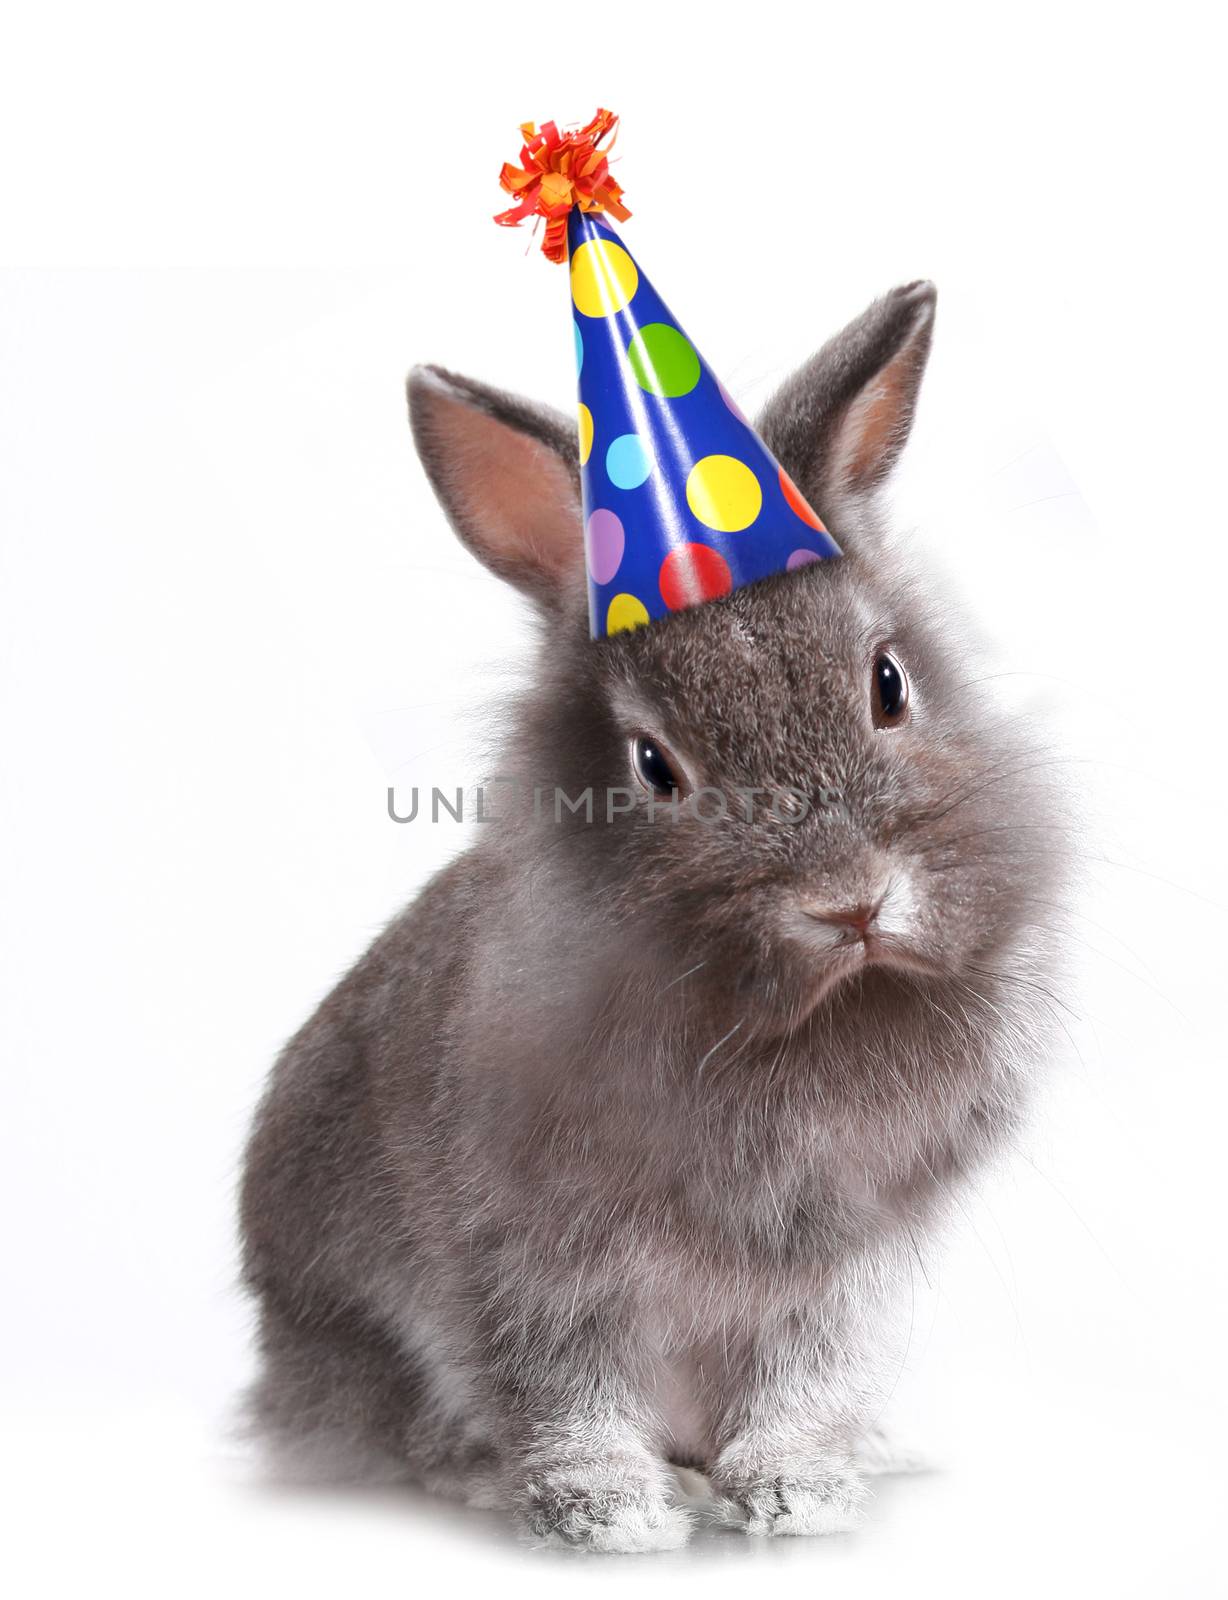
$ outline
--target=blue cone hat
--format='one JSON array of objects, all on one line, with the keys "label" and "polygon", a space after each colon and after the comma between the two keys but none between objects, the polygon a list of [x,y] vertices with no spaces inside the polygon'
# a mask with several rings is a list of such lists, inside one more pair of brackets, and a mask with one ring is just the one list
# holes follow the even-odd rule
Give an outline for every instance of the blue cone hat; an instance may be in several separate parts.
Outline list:
[{"label": "blue cone hat", "polygon": [[568,259],[579,387],[578,421],[591,634],[599,639],[726,595],[759,579],[841,554],[837,543],[735,404],[605,218],[629,216],[600,146],[618,119],[601,110],[589,125],[573,133],[560,133],[555,124],[523,125],[522,169],[505,164],[500,183],[519,203],[495,220],[512,226],[532,215],[548,220],[542,251],[553,261]]},{"label": "blue cone hat", "polygon": [[596,216],[575,210],[569,217],[568,241],[579,385],[579,434],[591,631],[596,638],[649,622],[685,607],[714,599],[770,575],[841,554],[839,546],[737,407],[615,232]]}]

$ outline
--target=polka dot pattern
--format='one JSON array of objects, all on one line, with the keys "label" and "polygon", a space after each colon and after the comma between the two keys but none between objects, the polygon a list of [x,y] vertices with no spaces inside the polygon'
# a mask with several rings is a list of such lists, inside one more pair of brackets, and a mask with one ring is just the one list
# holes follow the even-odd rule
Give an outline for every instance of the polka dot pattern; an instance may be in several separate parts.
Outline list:
[{"label": "polka dot pattern", "polygon": [[760,579],[839,556],[839,546],[719,382],[615,233],[602,219],[575,211],[568,223],[576,362],[579,382],[579,452],[591,629],[595,638],[613,637],[701,604],[716,602]]},{"label": "polka dot pattern", "polygon": [[641,388],[652,394],[669,398],[677,398],[690,393],[699,381],[702,369],[697,353],[684,334],[669,324],[655,322],[639,330],[628,343],[628,357],[631,369]]},{"label": "polka dot pattern", "polygon": [[662,563],[659,575],[660,592],[669,610],[674,611],[727,595],[733,590],[733,580],[729,565],[715,549],[699,543],[686,543],[673,549]]},{"label": "polka dot pattern", "polygon": [[781,467],[779,473],[780,486],[786,502],[791,510],[804,522],[819,532],[826,531],[823,523],[807,502],[793,481]]},{"label": "polka dot pattern", "polygon": [[750,526],[758,517],[762,504],[762,491],[753,471],[742,461],[729,455],[710,455],[696,463],[689,474],[686,483],[686,498],[691,511],[706,527],[722,532],[738,532]]},{"label": "polka dot pattern", "polygon": [[602,237],[594,237],[575,250],[571,259],[571,286],[574,303],[582,314],[591,318],[606,317],[622,310],[635,296],[638,285],[638,271],[631,257],[620,245]]},{"label": "polka dot pattern", "polygon": [[645,605],[633,595],[624,592],[615,595],[609,604],[606,616],[606,632],[612,635],[648,624],[651,619]]},{"label": "polka dot pattern", "polygon": [[606,471],[611,482],[615,487],[626,490],[634,489],[645,482],[653,469],[654,462],[642,440],[636,433],[622,434],[612,441],[606,452]]},{"label": "polka dot pattern", "polygon": [[749,426],[743,412],[724,385],[717,380],[718,391],[724,403],[738,420]]},{"label": "polka dot pattern", "polygon": [[625,532],[622,522],[614,512],[606,509],[596,509],[590,516],[587,523],[587,560],[590,575],[595,583],[602,585],[611,582],[619,570],[625,549]]}]

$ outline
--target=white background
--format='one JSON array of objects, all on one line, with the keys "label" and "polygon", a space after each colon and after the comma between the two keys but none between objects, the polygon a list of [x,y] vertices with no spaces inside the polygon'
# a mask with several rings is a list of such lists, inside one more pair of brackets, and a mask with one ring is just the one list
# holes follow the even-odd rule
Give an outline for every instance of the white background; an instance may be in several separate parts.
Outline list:
[{"label": "white background", "polygon": [[[511,1593],[701,1582],[716,1595],[768,1578],[784,1593],[1210,1595],[1221,1591],[1223,1254],[1224,664],[1222,85],[1200,6],[691,6],[290,6],[10,5],[0,40],[0,533],[3,1150],[5,1562],[23,1594],[355,1594],[481,1582]],[[582,1563],[521,1551],[497,1522],[408,1496],[299,1494],[254,1486],[224,1427],[248,1365],[246,1311],[235,1292],[232,1193],[246,1121],[273,1053],[386,920],[466,837],[453,825],[396,827],[384,815],[386,786],[475,781],[484,705],[511,681],[525,638],[518,606],[452,542],[412,457],[400,386],[409,363],[428,358],[569,406],[572,356],[563,274],[488,221],[523,118],[585,119],[600,102],[622,113],[621,164],[638,255],[736,397],[755,409],[796,360],[892,283],[932,275],[941,291],[936,353],[895,507],[995,640],[1005,706],[1048,705],[1089,820],[1074,1012],[1026,1151],[983,1183],[918,1310],[897,1401],[908,1430],[944,1470],[884,1486],[862,1535],[815,1544],[707,1536],[682,1555]]]}]

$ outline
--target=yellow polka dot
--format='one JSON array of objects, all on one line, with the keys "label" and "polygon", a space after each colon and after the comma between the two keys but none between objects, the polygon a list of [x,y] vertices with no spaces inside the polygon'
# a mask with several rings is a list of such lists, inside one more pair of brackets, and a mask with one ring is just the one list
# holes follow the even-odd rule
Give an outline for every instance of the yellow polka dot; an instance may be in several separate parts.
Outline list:
[{"label": "yellow polka dot", "polygon": [[709,455],[695,464],[687,479],[686,496],[691,512],[707,527],[724,532],[739,532],[754,522],[762,506],[762,492],[755,474],[742,462],[728,455]]},{"label": "yellow polka dot", "polygon": [[648,612],[639,599],[627,593],[619,593],[611,599],[607,613],[607,633],[611,635],[647,624],[650,620]]},{"label": "yellow polka dot", "polygon": [[583,466],[589,458],[593,444],[594,426],[592,415],[589,409],[584,403],[578,405],[578,422],[580,461]]},{"label": "yellow polka dot", "polygon": [[615,243],[602,239],[593,239],[582,244],[571,258],[571,286],[574,303],[580,312],[589,317],[607,316],[624,308],[635,295],[638,285],[638,273],[634,262],[625,250]]}]

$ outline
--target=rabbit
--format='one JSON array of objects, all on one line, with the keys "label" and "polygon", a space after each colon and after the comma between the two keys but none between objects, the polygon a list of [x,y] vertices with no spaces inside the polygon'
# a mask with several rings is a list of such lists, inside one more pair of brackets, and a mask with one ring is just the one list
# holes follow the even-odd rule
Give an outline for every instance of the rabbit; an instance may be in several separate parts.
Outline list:
[{"label": "rabbit", "polygon": [[920,281],[882,297],[787,380],[757,421],[761,437],[840,541],[842,559],[818,561],[598,642],[588,636],[576,429],[560,414],[436,367],[416,368],[407,383],[412,430],[424,468],[455,531],[479,560],[530,598],[542,626],[531,684],[510,717],[494,819],[379,937],[281,1054],[253,1125],[240,1196],[245,1283],[258,1305],[261,1370],[248,1399],[253,1428],[301,1470],[388,1475],[479,1506],[504,1508],[532,1540],[615,1552],[673,1548],[687,1541],[695,1514],[676,1494],[674,1465],[706,1474],[714,1516],[753,1535],[826,1534],[855,1526],[867,1494],[857,1455],[895,1374],[896,1308],[967,1177],[1010,1144],[1053,1036],[1068,830],[1037,734],[998,713],[949,607],[930,596],[889,537],[879,492],[910,431],[934,325],[936,290]]}]

